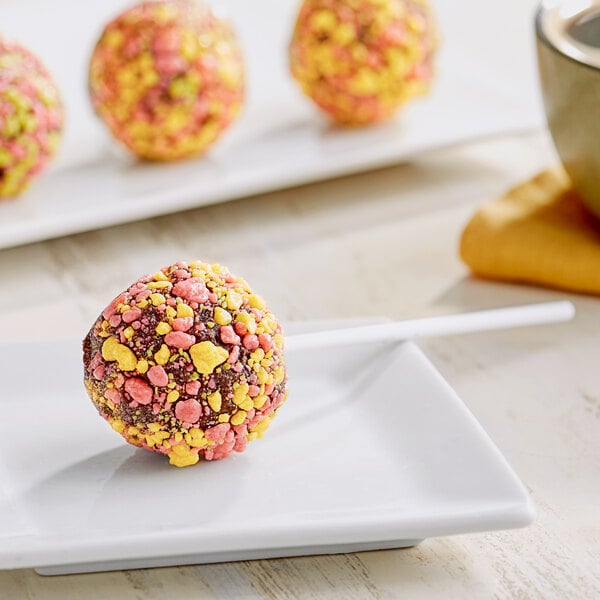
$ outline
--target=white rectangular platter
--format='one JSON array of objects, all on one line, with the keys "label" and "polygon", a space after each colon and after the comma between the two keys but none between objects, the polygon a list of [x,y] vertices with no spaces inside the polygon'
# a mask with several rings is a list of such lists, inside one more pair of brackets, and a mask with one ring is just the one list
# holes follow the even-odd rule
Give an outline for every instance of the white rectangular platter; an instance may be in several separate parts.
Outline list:
[{"label": "white rectangular platter", "polygon": [[247,59],[249,81],[247,107],[239,120],[205,157],[185,162],[158,165],[137,162],[117,149],[91,111],[86,91],[88,57],[104,23],[131,2],[120,0],[85,2],[78,0],[3,0],[0,4],[0,33],[12,36],[39,53],[59,81],[67,108],[66,134],[57,163],[18,200],[0,202],[0,247],[7,247],[177,211],[400,162],[425,151],[478,137],[538,127],[542,122],[535,71],[531,21],[535,0],[496,2],[476,0],[432,1],[441,33],[435,85],[429,97],[412,102],[392,123],[364,129],[332,128],[302,96],[288,74],[286,48],[300,0],[215,0],[210,3],[229,16],[239,33]]},{"label": "white rectangular platter", "polygon": [[180,469],[169,466],[164,457],[128,446],[96,414],[83,389],[80,344],[78,340],[0,345],[0,369],[3,381],[0,428],[0,569],[35,567],[40,574],[52,574],[187,564],[411,546],[427,537],[525,526],[533,519],[533,506],[522,484],[473,416],[419,349],[411,343],[350,347],[334,352],[289,352],[290,398],[263,439],[250,444],[247,451],[227,459]]}]

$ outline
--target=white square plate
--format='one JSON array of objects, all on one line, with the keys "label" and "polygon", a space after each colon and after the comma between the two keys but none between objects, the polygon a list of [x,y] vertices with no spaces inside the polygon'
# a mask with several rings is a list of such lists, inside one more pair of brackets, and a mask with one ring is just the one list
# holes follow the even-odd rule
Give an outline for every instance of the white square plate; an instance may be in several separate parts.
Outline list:
[{"label": "white square plate", "polygon": [[242,116],[204,158],[169,164],[140,163],[118,152],[91,109],[86,88],[88,58],[105,22],[134,0],[104,0],[100,2],[73,0],[1,0],[0,9],[1,33],[14,37],[38,53],[55,76],[63,92],[67,115],[65,136],[57,162],[21,199],[0,203],[0,247],[6,247],[229,200],[248,195],[400,162],[418,153],[478,137],[541,126],[543,119],[534,62],[532,15],[538,0],[514,0],[498,2],[432,0],[441,35],[435,84],[429,96],[414,101],[389,124],[361,129],[332,128],[302,95],[288,73],[286,49],[300,0],[207,0],[230,17],[240,35],[248,68],[248,98]]},{"label": "white square plate", "polygon": [[2,380],[0,435],[0,569],[35,567],[42,575],[351,551],[414,545],[426,537],[525,526],[533,519],[533,508],[526,491],[495,446],[457,396],[414,343],[375,344],[329,351],[289,353],[290,398],[263,439],[250,444],[246,453],[184,469],[170,467],[164,457],[128,446],[98,417],[83,389],[80,342],[72,340],[0,347],[0,373]]}]

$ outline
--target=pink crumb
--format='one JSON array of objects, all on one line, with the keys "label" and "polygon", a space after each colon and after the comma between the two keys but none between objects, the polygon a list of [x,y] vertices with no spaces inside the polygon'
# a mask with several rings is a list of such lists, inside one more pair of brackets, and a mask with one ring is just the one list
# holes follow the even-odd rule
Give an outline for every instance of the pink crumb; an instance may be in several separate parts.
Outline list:
[{"label": "pink crumb", "polygon": [[118,305],[124,301],[126,297],[126,293],[122,293],[112,301],[108,307],[103,311],[102,316],[107,320],[113,315],[117,312]]},{"label": "pink crumb", "polygon": [[121,316],[118,314],[113,314],[109,319],[109,324],[113,327],[118,327],[119,324],[120,326],[121,320]]},{"label": "pink crumb", "polygon": [[93,356],[87,368],[88,371],[91,372],[95,370],[98,365],[102,364],[102,357],[100,352],[96,352]]},{"label": "pink crumb", "polygon": [[196,339],[193,335],[185,333],[178,331],[172,331],[166,335],[164,339],[166,344],[171,347],[184,349],[185,350],[189,349],[196,341]]},{"label": "pink crumb", "polygon": [[199,402],[194,399],[187,400],[178,402],[175,407],[175,414],[178,419],[192,424],[198,421],[202,413],[202,407]]},{"label": "pink crumb", "polygon": [[243,337],[242,343],[245,348],[249,350],[254,350],[258,348],[259,344],[259,340],[257,336],[252,334],[248,334]]},{"label": "pink crumb", "polygon": [[152,41],[152,48],[154,53],[159,54],[163,52],[168,53],[177,51],[181,43],[179,32],[171,28],[157,31]]},{"label": "pink crumb", "polygon": [[172,324],[175,331],[185,332],[189,330],[193,325],[194,321],[192,317],[185,317],[181,318],[174,318]]},{"label": "pink crumb", "polygon": [[172,289],[173,294],[191,302],[195,302],[202,303],[207,301],[209,296],[209,292],[203,280],[199,278],[192,278],[179,281]]},{"label": "pink crumb", "polygon": [[264,351],[267,352],[273,347],[272,337],[268,334],[263,333],[258,335],[259,344]]},{"label": "pink crumb", "polygon": [[221,340],[225,343],[233,344],[236,345],[240,344],[240,340],[239,336],[235,333],[233,329],[230,325],[220,327],[220,334]]},{"label": "pink crumb", "polygon": [[247,439],[246,435],[237,435],[236,438],[235,443],[233,447],[233,450],[237,452],[242,452],[246,449],[247,443]]},{"label": "pink crumb", "polygon": [[142,312],[139,308],[135,307],[124,312],[122,316],[123,321],[127,323],[131,323],[139,319],[142,314]]},{"label": "pink crumb", "polygon": [[121,395],[117,389],[113,388],[109,389],[107,389],[104,394],[113,404],[120,404],[122,399]]},{"label": "pink crumb", "polygon": [[231,351],[228,360],[227,359],[228,364],[234,364],[238,360],[240,352],[240,347],[238,346],[234,346]]},{"label": "pink crumb", "polygon": [[93,374],[94,378],[98,380],[102,380],[103,376],[104,378],[105,369],[104,365],[100,364],[94,369]]},{"label": "pink crumb", "polygon": [[235,438],[225,441],[221,444],[220,444],[213,449],[212,460],[219,460],[225,458],[230,455],[235,445]]},{"label": "pink crumb", "polygon": [[186,269],[180,268],[179,268],[171,275],[178,279],[188,279],[192,276],[191,275]]},{"label": "pink crumb", "polygon": [[195,381],[190,381],[186,384],[185,389],[186,393],[190,395],[197,395],[201,387],[201,383],[197,380],[193,380]]},{"label": "pink crumb", "polygon": [[161,365],[155,365],[149,369],[147,374],[148,378],[153,385],[160,387],[165,386],[169,383],[169,379],[167,373]]},{"label": "pink crumb", "polygon": [[143,380],[137,377],[129,378],[125,383],[125,390],[131,397],[136,402],[143,405],[149,405],[152,401],[152,395],[153,395],[151,387]]},{"label": "pink crumb", "polygon": [[228,423],[224,423],[205,429],[205,437],[212,441],[218,442],[224,440],[227,433],[231,428],[231,425]]},{"label": "pink crumb", "polygon": [[151,294],[151,290],[145,289],[140,292],[136,294],[135,298],[136,302],[140,302],[147,299]]},{"label": "pink crumb", "polygon": [[235,323],[235,331],[238,335],[242,336],[246,334],[247,330],[246,326],[243,322],[239,321]]}]

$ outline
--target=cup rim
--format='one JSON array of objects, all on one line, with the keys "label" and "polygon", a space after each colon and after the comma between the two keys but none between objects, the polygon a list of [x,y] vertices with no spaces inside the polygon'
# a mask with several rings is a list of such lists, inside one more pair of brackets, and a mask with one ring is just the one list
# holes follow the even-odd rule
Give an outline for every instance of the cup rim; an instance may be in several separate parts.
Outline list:
[{"label": "cup rim", "polygon": [[[535,27],[537,38],[549,48],[557,53],[581,66],[587,67],[600,72],[600,48],[592,48],[591,51],[587,45],[579,43],[574,40],[567,34],[559,37],[558,34],[554,40],[548,34],[547,29],[543,21],[551,16],[550,12],[554,12],[560,7],[556,4],[551,10],[546,6],[546,2],[542,1],[538,7],[535,19]],[[575,14],[569,19],[564,20],[566,27],[584,14],[593,10],[600,12],[600,1],[597,0]],[[584,52],[581,47],[585,47],[588,51]]]}]

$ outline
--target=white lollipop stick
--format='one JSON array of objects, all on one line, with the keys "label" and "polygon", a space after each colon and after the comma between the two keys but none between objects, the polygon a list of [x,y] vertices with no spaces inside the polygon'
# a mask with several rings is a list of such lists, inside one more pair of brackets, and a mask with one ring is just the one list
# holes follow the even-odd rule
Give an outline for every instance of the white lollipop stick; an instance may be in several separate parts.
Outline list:
[{"label": "white lollipop stick", "polygon": [[295,350],[314,349],[369,342],[389,342],[420,338],[436,337],[550,323],[570,321],[575,316],[575,306],[569,301],[557,301],[546,303],[528,305],[458,314],[401,321],[393,321],[379,324],[287,336],[285,344],[286,350]]}]

